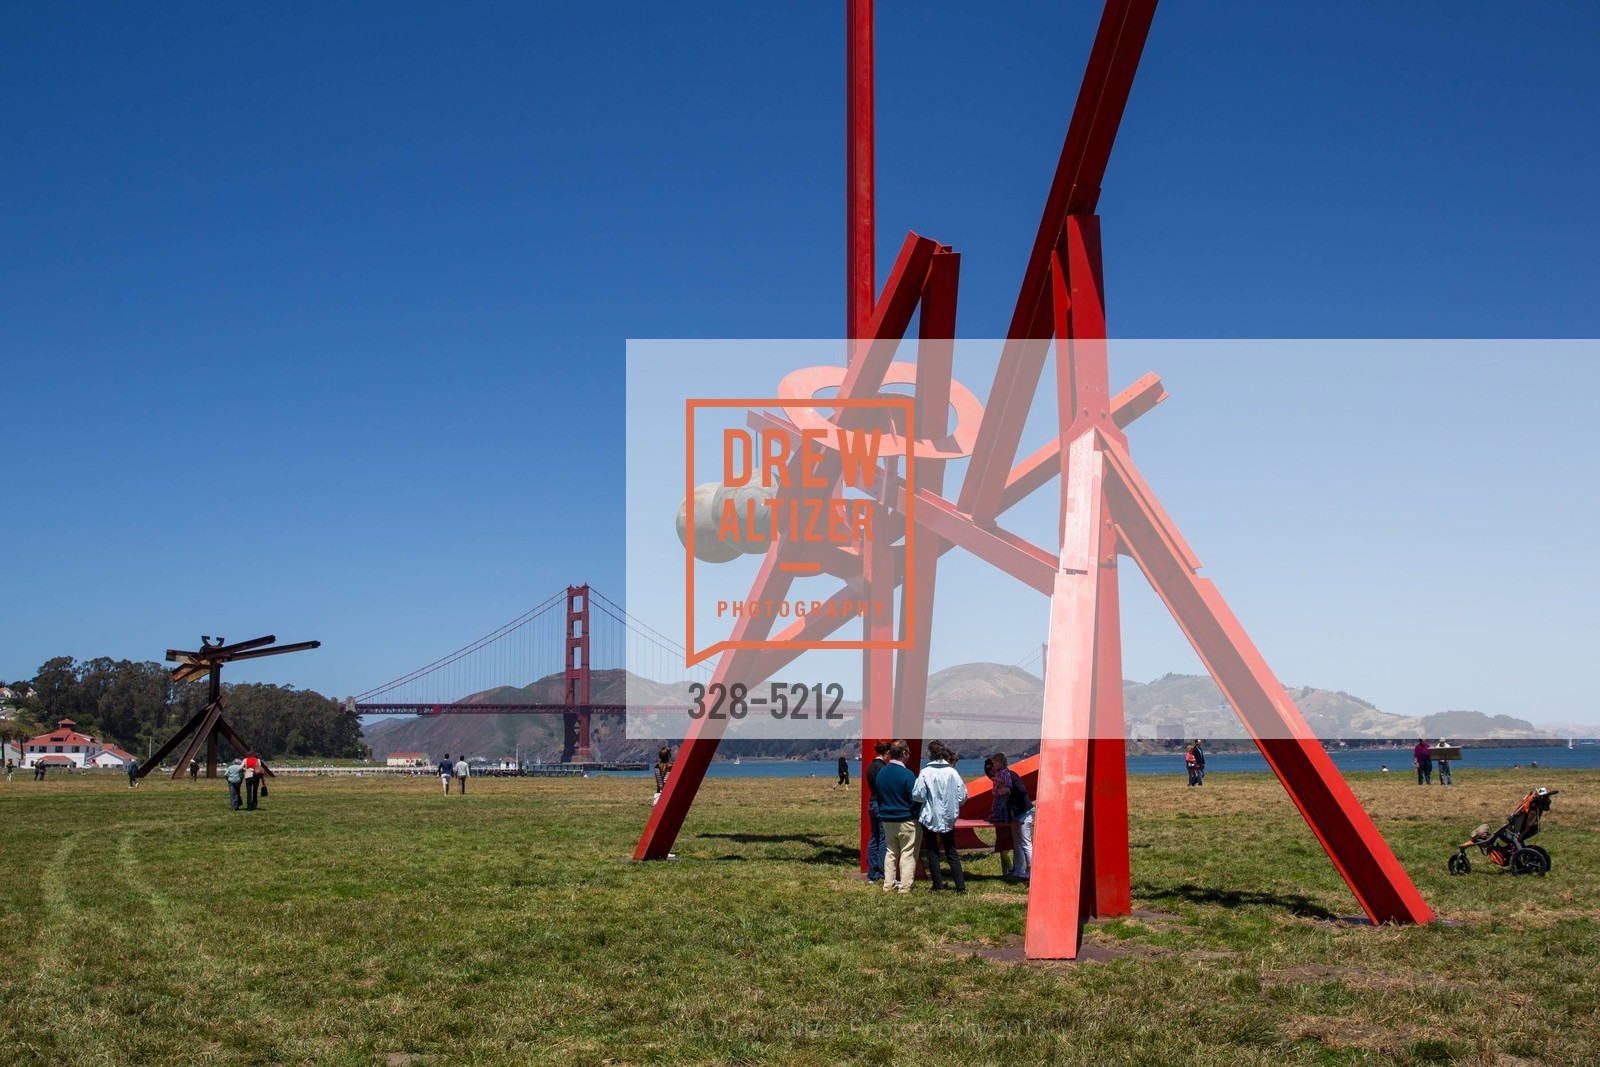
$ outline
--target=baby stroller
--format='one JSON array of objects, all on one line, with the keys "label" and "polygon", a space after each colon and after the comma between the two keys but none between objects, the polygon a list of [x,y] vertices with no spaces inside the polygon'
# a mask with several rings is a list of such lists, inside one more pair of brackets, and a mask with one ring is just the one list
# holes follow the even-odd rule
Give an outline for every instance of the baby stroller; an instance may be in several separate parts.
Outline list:
[{"label": "baby stroller", "polygon": [[1542,816],[1551,806],[1550,798],[1560,792],[1540,787],[1526,796],[1500,829],[1492,832],[1488,823],[1481,824],[1447,861],[1450,875],[1465,875],[1470,872],[1471,866],[1466,850],[1475,846],[1498,866],[1509,868],[1513,875],[1544,875],[1552,868],[1549,854],[1539,846],[1526,844],[1527,840],[1537,833]]}]

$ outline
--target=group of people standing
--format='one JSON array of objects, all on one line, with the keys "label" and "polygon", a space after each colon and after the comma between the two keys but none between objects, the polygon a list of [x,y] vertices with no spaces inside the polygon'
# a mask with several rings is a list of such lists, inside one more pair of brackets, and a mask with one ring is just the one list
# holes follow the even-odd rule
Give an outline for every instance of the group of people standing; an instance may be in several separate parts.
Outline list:
[{"label": "group of people standing", "polygon": [[[968,797],[967,785],[955,768],[958,756],[939,740],[928,743],[929,760],[916,775],[909,769],[910,745],[904,740],[876,742],[876,756],[864,771],[869,795],[868,881],[881,884],[885,891],[911,892],[919,851],[935,892],[946,889],[941,860],[948,865],[951,886],[956,893],[966,893],[965,878],[955,840],[960,807]],[[1027,881],[1031,856],[1033,806],[1022,779],[1009,769],[1005,755],[998,754],[985,761],[985,772],[993,784],[995,799],[990,822],[1010,827],[1017,861],[1004,872],[1008,880]]]},{"label": "group of people standing", "polygon": [[437,772],[441,780],[443,794],[449,795],[452,778],[459,783],[459,794],[465,794],[466,781],[470,774],[470,766],[464,754],[452,764],[449,754],[445,753],[441,758],[437,768]]},{"label": "group of people standing", "polygon": [[[1440,786],[1449,786],[1454,784],[1449,759],[1433,759],[1433,750],[1424,738],[1419,738],[1413,750],[1418,785],[1431,785],[1436,762]],[[1449,747],[1447,742],[1442,739],[1438,744],[1439,749]]]},{"label": "group of people standing", "polygon": [[[242,758],[236,758],[224,769],[223,776],[229,788],[231,810],[238,811],[242,806],[247,810],[257,810],[260,797],[267,797],[266,768],[254,751],[250,751]],[[241,799],[241,788],[245,794]]]}]

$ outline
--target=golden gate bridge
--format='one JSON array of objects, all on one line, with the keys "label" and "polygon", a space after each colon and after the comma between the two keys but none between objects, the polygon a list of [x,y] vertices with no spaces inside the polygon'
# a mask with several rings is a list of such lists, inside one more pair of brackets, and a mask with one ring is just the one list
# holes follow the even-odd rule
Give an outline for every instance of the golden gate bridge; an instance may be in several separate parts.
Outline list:
[{"label": "golden gate bridge", "polygon": [[689,680],[710,676],[709,665],[685,668],[686,654],[682,645],[630,615],[623,607],[585,583],[557,592],[514,619],[445,656],[346,700],[346,705],[361,715],[524,714],[562,715],[564,722],[562,762],[592,762],[591,720],[593,715],[624,714],[628,711],[626,670],[650,680]]},{"label": "golden gate bridge", "polygon": [[[524,613],[437,660],[346,699],[346,705],[360,715],[561,715],[564,721],[562,763],[593,763],[592,716],[661,711],[664,705],[628,703],[628,675],[665,687],[712,677],[711,663],[685,667],[687,657],[683,645],[628,613],[625,608],[586,584],[569,586],[549,596]],[[927,707],[941,718],[1014,725],[1025,720],[930,700]],[[1042,676],[1044,652],[1041,645],[1014,665]]]}]

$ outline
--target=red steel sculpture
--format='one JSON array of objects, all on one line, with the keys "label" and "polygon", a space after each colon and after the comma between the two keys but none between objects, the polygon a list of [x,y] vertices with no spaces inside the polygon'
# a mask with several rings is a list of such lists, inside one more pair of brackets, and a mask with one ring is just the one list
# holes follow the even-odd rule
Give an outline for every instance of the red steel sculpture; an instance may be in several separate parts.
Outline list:
[{"label": "red steel sculpture", "polygon": [[[985,408],[950,379],[960,255],[916,233],[907,235],[881,295],[874,299],[872,0],[847,0],[848,61],[847,266],[849,365],[833,373],[838,398],[873,397],[890,380],[914,382],[915,441],[906,444],[918,534],[910,551],[882,532],[907,526],[907,482],[895,479],[891,456],[871,542],[820,549],[779,539],[767,552],[748,599],[779,600],[789,591],[793,561],[807,558],[846,582],[832,600],[886,599],[911,575],[898,625],[910,648],[863,652],[863,758],[877,737],[921,737],[937,559],[957,546],[1051,598],[1041,752],[1016,767],[1033,785],[1038,807],[1024,951],[1032,959],[1076,958],[1086,918],[1130,913],[1129,843],[1117,574],[1118,556],[1129,556],[1163,600],[1372,922],[1426,923],[1434,915],[1210,580],[1130,457],[1124,428],[1167,397],[1153,373],[1114,395],[1109,387],[1098,203],[1102,179],[1155,10],[1157,0],[1107,0]],[[635,859],[663,859],[672,847],[720,739],[725,720],[696,719],[638,844]],[[771,637],[771,617],[740,617],[713,680],[755,682],[771,677],[801,652],[737,646]],[[1059,475],[1062,495],[1059,552],[1048,551],[997,525],[1002,513]],[[1054,338],[1059,436],[1017,463],[1021,432]],[[814,612],[777,635],[780,642],[818,640],[841,626],[841,616]],[[921,311],[915,365],[891,361],[918,307]],[[958,455],[971,458],[954,501],[944,497],[944,465]],[[986,781],[976,786],[962,814],[982,818],[991,800]],[[892,640],[894,621],[868,617],[865,641]],[[957,400],[958,426],[947,425],[952,398]],[[867,833],[863,785],[862,866]],[[763,414],[755,424],[783,425]],[[814,381],[809,369],[790,378]]]}]

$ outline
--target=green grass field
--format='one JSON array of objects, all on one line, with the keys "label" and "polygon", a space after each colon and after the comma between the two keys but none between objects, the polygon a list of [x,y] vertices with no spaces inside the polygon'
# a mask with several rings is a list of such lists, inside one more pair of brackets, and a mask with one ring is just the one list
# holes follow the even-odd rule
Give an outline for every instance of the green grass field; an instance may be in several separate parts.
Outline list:
[{"label": "green grass field", "polygon": [[[131,793],[117,776],[0,784],[0,1064],[499,1064],[768,1063],[987,1064],[1600,1063],[1600,858],[1600,772],[1485,772],[1462,766],[1456,789],[1420,789],[1399,774],[1353,776],[1354,787],[1435,909],[1461,927],[1370,928],[1337,921],[1359,909],[1274,780],[1264,775],[1212,775],[1203,791],[1186,790],[1180,777],[1132,779],[1134,904],[1173,918],[1115,921],[1089,930],[1088,944],[1123,950],[1109,961],[1037,965],[993,961],[961,946],[1014,944],[1023,929],[1025,890],[1001,882],[994,857],[972,861],[969,894],[889,896],[853,878],[855,796],[820,779],[708,781],[671,863],[625,864],[649,805],[649,783],[639,780],[475,780],[467,797],[438,795],[436,779],[280,779],[260,813],[230,813],[222,783],[150,781]],[[1530,785],[1562,789],[1539,840],[1555,857],[1550,878],[1517,878],[1482,863],[1465,879],[1446,876],[1445,857],[1478,821],[1498,821]]]}]

